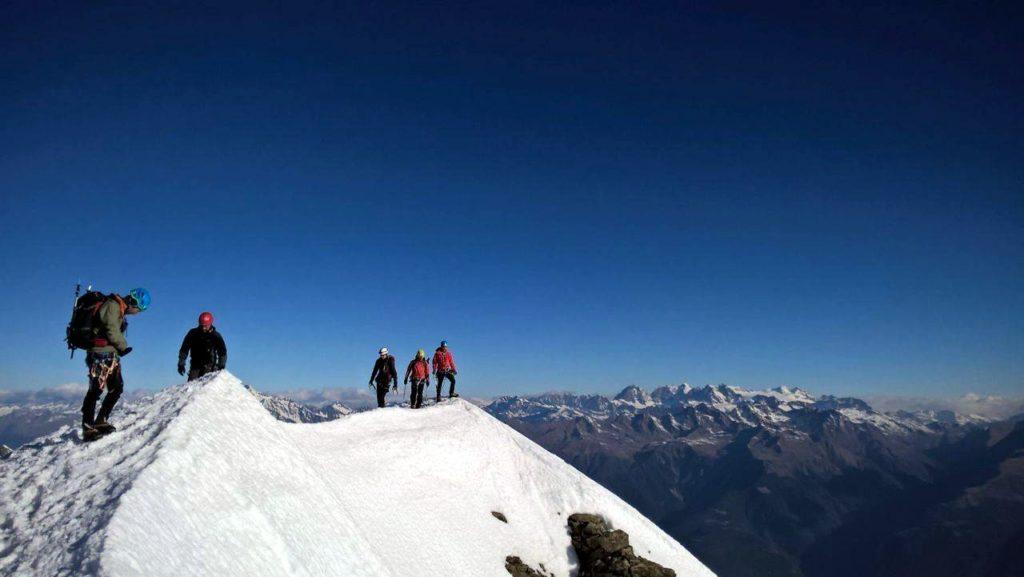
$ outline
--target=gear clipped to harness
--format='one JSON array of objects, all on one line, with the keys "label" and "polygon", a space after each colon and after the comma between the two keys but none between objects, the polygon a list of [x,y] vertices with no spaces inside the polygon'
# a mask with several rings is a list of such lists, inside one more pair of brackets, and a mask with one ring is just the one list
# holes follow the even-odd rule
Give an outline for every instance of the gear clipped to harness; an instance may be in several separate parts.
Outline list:
[{"label": "gear clipped to harness", "polygon": [[109,297],[98,291],[93,291],[90,286],[85,293],[79,296],[81,287],[77,284],[75,302],[70,320],[66,330],[66,339],[67,345],[73,358],[75,349],[87,349],[91,347],[98,334],[98,328],[95,322],[99,309]]}]

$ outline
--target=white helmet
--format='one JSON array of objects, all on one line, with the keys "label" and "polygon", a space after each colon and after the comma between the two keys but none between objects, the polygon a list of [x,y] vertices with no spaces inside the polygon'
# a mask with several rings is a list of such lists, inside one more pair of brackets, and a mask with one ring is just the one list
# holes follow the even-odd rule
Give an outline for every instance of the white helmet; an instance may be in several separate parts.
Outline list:
[{"label": "white helmet", "polygon": [[383,355],[388,354],[389,351],[387,347],[383,347],[379,350],[379,354]]}]

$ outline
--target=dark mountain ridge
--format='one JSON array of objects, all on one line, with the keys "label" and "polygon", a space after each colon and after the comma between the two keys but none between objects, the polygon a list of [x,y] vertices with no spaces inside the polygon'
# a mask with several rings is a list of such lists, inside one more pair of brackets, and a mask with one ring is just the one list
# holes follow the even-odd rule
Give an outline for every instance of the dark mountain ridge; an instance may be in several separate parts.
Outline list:
[{"label": "dark mountain ridge", "polygon": [[[786,575],[790,576],[859,575],[1004,575],[1000,568],[1022,559],[1020,549],[1012,547],[1024,532],[1024,467],[1020,464],[1024,441],[1014,421],[993,422],[977,416],[928,411],[883,413],[857,398],[815,397],[801,390],[782,387],[760,392],[722,385],[697,388],[685,385],[647,391],[632,385],[611,399],[567,394],[498,398],[486,409],[623,497],[697,554],[721,576]],[[919,547],[939,547],[946,562],[932,563]],[[966,534],[985,538],[985,547],[958,538]]]}]

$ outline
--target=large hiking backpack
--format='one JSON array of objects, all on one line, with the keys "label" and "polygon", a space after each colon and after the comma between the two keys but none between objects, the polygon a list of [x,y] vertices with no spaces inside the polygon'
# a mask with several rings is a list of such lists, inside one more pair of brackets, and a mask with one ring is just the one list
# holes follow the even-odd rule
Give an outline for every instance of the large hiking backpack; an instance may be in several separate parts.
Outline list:
[{"label": "large hiking backpack", "polygon": [[98,291],[88,291],[76,300],[71,319],[66,330],[66,342],[73,355],[75,349],[87,349],[92,347],[94,340],[98,337],[99,327],[96,321],[100,307],[104,304],[109,297]]}]

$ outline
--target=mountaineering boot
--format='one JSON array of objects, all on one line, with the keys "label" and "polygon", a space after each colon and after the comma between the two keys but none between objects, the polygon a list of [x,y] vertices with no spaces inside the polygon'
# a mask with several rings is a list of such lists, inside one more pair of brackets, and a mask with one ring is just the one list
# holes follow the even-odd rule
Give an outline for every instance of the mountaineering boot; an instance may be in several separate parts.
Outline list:
[{"label": "mountaineering boot", "polygon": [[82,435],[83,441],[88,442],[93,441],[103,436],[95,427],[83,423],[83,431]]},{"label": "mountaineering boot", "polygon": [[95,423],[94,427],[100,434],[104,435],[109,434],[116,431],[116,427],[104,420]]}]

